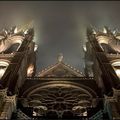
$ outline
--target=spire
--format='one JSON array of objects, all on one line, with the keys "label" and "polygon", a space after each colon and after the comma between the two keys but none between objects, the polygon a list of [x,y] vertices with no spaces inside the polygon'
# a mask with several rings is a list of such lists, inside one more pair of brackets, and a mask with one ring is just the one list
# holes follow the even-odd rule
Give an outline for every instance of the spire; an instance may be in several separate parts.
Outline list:
[{"label": "spire", "polygon": [[58,58],[58,62],[62,62],[63,60],[63,54],[61,53],[59,53]]},{"label": "spire", "polygon": [[108,32],[108,28],[105,26],[104,25],[103,32],[103,33],[107,33]]},{"label": "spire", "polygon": [[104,26],[103,29],[103,33],[111,35],[112,33],[110,29],[106,26]]},{"label": "spire", "polygon": [[18,29],[18,31],[25,31],[29,29],[29,28],[33,28],[34,22],[35,21],[31,20],[26,23],[28,24],[25,24]]}]

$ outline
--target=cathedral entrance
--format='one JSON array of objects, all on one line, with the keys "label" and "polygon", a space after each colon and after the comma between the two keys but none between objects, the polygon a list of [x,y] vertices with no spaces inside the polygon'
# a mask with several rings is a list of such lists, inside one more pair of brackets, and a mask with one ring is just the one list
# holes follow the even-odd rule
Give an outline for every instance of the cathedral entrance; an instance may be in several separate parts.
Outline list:
[{"label": "cathedral entrance", "polygon": [[[84,87],[80,87],[80,86],[74,83],[67,81],[51,81],[53,82],[48,82],[44,84],[46,85],[38,85],[34,87],[33,87],[23,94],[23,99],[21,99],[21,103],[24,108],[32,108],[32,114],[31,116],[36,118],[36,117],[55,118],[75,118],[86,117],[87,115],[87,109],[91,107],[93,107],[93,100],[92,102],[94,95],[93,97],[94,92],[92,93],[91,93],[86,89]],[[24,98],[25,95],[25,100]]]},{"label": "cathedral entrance", "polygon": [[[90,87],[92,86],[96,86],[94,88],[97,89],[94,79],[92,77],[90,78],[85,77],[82,73],[77,70],[69,65],[64,63],[62,59],[63,59],[63,56],[59,56],[58,62],[54,65],[43,70],[35,77],[28,77],[26,81],[21,90],[20,96],[19,98],[20,108],[24,114],[25,113],[27,116],[38,119],[42,118],[57,119],[75,119],[79,118],[77,119],[87,118],[89,115],[88,109],[91,109],[97,106],[97,102],[96,100],[97,94],[94,89]],[[87,81],[91,82],[89,83],[91,84],[86,85]]]}]

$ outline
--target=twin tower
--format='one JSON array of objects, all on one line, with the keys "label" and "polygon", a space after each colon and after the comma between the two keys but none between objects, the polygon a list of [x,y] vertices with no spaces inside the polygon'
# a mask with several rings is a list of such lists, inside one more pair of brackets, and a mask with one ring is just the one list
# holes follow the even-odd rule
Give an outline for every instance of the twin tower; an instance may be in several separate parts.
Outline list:
[{"label": "twin tower", "polygon": [[40,72],[36,76],[36,56],[37,46],[33,40],[34,38],[34,29],[31,27],[23,29],[18,30],[17,27],[13,27],[10,29],[1,31],[0,36],[0,119],[49,119],[79,119],[83,120],[88,119],[93,120],[116,119],[120,119],[120,103],[119,99],[120,95],[120,32],[113,32],[105,26],[103,31],[96,31],[92,28],[87,28],[87,34],[88,40],[84,46],[85,58],[85,66],[84,73],[82,73],[78,70],[74,68],[70,65],[64,62],[62,53],[60,54],[56,63],[46,68]]}]

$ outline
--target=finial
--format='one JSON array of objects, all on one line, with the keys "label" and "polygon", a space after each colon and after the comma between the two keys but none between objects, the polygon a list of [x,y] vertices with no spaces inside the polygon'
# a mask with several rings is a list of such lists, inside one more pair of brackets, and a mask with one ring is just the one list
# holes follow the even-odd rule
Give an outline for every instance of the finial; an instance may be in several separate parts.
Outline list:
[{"label": "finial", "polygon": [[107,28],[106,25],[103,29],[103,33],[107,33]]},{"label": "finial", "polygon": [[61,52],[58,56],[58,62],[62,62],[63,60],[63,54]]},{"label": "finial", "polygon": [[96,33],[95,29],[91,29],[93,30],[93,34],[97,34]]},{"label": "finial", "polygon": [[29,28],[33,28],[34,24],[34,22],[35,21],[31,20],[26,23],[28,24],[25,24],[18,29],[18,32],[23,31],[26,33]]}]

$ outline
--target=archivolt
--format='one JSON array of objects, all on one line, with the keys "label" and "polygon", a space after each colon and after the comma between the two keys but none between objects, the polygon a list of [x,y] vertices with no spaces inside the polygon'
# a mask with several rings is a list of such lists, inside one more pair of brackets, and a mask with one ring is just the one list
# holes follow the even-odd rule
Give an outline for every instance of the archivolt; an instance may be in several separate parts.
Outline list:
[{"label": "archivolt", "polygon": [[97,96],[95,92],[96,91],[94,91],[90,88],[84,85],[78,84],[73,82],[65,81],[53,81],[49,82],[41,84],[36,85],[28,89],[23,93],[23,97],[26,96],[28,97],[32,94],[40,90],[41,89],[48,88],[52,88],[58,86],[59,87],[74,88],[78,89],[78,90],[82,91],[87,94],[91,97],[96,97]]}]

